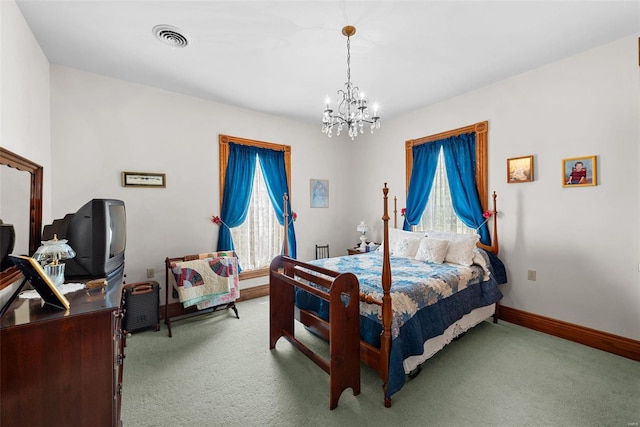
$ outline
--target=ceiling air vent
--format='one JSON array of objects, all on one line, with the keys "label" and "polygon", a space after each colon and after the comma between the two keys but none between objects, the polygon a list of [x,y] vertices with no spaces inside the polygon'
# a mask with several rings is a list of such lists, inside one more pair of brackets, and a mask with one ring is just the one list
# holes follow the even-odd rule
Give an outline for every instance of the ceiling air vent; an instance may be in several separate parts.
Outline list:
[{"label": "ceiling air vent", "polygon": [[171,46],[175,48],[183,48],[187,46],[189,42],[186,36],[182,34],[180,29],[169,25],[157,25],[152,29],[153,34],[162,42]]}]

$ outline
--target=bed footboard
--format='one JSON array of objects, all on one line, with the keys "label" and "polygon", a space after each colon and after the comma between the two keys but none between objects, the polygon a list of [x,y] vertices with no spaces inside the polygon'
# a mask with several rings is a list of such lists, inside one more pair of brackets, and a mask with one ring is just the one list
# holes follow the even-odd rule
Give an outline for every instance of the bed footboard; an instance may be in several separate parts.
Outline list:
[{"label": "bed footboard", "polygon": [[[330,409],[336,409],[339,397],[346,388],[352,388],[354,396],[360,394],[360,342],[359,319],[359,284],[356,276],[350,273],[341,274],[305,263],[283,256],[277,256],[270,264],[270,329],[269,348],[274,349],[279,338],[283,337],[330,375]],[[295,337],[294,324],[295,287],[302,289],[330,303],[329,341],[330,351],[330,361],[327,361],[312,351]],[[331,327],[335,323],[335,328]]]}]

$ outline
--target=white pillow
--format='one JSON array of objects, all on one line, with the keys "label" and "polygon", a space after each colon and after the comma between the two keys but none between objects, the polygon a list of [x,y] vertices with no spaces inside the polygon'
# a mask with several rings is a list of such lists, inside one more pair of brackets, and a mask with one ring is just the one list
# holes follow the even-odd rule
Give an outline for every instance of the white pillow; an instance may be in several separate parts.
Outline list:
[{"label": "white pillow", "polygon": [[445,257],[445,262],[458,264],[465,266],[470,266],[473,262],[474,250],[479,239],[479,234],[464,234],[443,232],[429,231],[426,236],[442,239],[447,239],[449,243]]},{"label": "white pillow", "polygon": [[[389,228],[388,235],[389,233],[389,249],[391,255],[395,255],[393,251],[397,242],[402,239],[410,237],[417,238],[421,238],[425,236],[425,232],[422,231],[418,232],[411,232],[396,228]],[[377,251],[383,251],[385,243],[387,242],[383,242]]]},{"label": "white pillow", "polygon": [[397,241],[392,251],[394,256],[401,257],[414,258],[418,249],[420,242],[421,238],[417,237],[407,237],[401,239]]},{"label": "white pillow", "polygon": [[423,237],[420,241],[418,249],[414,258],[419,261],[427,261],[439,264],[443,263],[448,249],[449,241],[447,240],[428,237]]}]

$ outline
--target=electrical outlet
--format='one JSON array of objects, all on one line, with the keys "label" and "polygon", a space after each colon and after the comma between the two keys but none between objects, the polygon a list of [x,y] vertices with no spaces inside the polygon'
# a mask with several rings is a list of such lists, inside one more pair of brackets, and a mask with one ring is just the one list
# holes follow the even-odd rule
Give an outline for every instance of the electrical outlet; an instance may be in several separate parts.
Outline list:
[{"label": "electrical outlet", "polygon": [[528,270],[527,275],[527,279],[531,281],[536,281],[536,271],[534,270]]},{"label": "electrical outlet", "polygon": [[155,273],[154,268],[147,268],[147,278],[154,278]]}]

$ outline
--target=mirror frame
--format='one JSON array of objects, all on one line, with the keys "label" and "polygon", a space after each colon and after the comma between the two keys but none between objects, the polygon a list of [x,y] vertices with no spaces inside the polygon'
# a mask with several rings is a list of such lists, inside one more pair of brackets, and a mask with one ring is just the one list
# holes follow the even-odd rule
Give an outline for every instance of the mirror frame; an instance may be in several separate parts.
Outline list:
[{"label": "mirror frame", "polygon": [[30,199],[29,240],[29,253],[32,254],[39,248],[42,232],[42,201],[43,179],[43,167],[0,146],[0,165],[5,165],[18,170],[30,173]]}]

